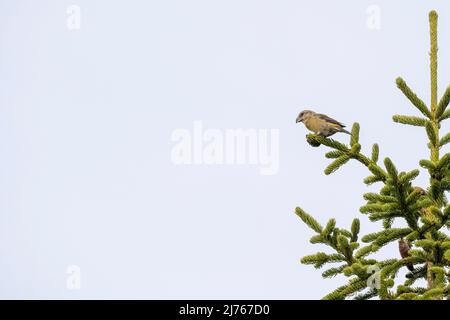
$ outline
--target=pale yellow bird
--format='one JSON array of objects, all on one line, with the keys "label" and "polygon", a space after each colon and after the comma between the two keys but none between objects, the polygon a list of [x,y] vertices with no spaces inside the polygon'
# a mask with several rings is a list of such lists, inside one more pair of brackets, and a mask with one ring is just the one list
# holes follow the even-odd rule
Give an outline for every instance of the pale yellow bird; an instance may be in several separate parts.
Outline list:
[{"label": "pale yellow bird", "polygon": [[304,110],[297,116],[296,123],[303,122],[306,128],[316,134],[321,136],[328,137],[338,132],[341,132],[349,134],[351,133],[344,129],[345,125],[323,114],[319,114],[309,110]]}]

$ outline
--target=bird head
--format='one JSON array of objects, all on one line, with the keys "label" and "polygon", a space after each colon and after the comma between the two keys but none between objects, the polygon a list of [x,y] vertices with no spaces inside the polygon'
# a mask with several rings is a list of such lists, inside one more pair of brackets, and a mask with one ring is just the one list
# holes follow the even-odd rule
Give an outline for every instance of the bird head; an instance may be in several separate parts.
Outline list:
[{"label": "bird head", "polygon": [[302,122],[310,117],[314,114],[314,112],[309,110],[304,110],[302,111],[301,111],[296,119],[296,123]]}]

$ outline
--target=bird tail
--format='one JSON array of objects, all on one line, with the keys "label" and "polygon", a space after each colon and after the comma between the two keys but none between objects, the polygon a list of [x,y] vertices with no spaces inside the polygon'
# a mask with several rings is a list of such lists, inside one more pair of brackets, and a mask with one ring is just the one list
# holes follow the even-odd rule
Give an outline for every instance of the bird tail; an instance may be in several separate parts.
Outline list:
[{"label": "bird tail", "polygon": [[342,128],[341,128],[340,132],[342,132],[350,135],[352,134],[348,131]]}]

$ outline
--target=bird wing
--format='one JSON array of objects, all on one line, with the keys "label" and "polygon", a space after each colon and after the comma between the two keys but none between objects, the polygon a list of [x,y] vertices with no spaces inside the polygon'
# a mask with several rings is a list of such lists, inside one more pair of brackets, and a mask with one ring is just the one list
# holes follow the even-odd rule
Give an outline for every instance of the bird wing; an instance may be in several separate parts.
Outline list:
[{"label": "bird wing", "polygon": [[317,115],[320,119],[325,120],[325,121],[342,127],[343,129],[345,126],[345,125],[341,123],[336,120],[331,118],[324,114],[317,114]]}]

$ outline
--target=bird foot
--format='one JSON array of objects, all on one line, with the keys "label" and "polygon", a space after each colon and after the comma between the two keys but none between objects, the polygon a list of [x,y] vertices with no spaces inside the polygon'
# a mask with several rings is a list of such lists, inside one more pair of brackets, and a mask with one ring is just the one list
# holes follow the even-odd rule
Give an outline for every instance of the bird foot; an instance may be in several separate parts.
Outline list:
[{"label": "bird foot", "polygon": [[320,143],[315,140],[310,138],[309,135],[306,135],[306,139],[309,144],[313,147],[317,147],[320,146]]}]

